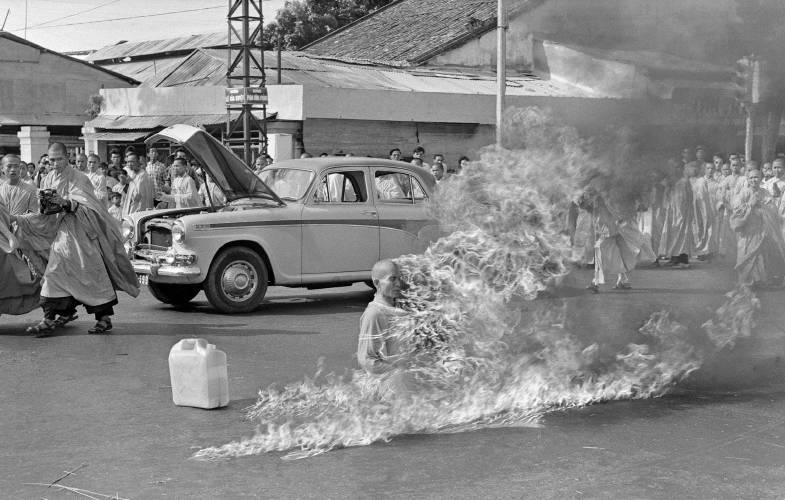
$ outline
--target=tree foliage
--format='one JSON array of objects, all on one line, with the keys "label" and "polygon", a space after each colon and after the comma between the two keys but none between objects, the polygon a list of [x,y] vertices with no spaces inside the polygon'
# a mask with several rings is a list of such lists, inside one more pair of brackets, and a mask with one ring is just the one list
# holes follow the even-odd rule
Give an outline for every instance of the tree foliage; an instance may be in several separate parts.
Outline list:
[{"label": "tree foliage", "polygon": [[352,22],[390,3],[393,0],[288,0],[283,8],[277,13],[275,21],[266,25],[261,39],[264,49],[270,50],[276,47],[280,36],[282,48],[286,50],[296,50],[318,39],[336,29]]}]

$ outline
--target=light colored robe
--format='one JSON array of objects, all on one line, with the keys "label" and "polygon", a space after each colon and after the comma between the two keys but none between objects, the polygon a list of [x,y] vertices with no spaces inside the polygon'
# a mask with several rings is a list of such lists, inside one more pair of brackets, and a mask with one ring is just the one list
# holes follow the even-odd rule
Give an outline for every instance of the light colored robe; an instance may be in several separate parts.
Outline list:
[{"label": "light colored robe", "polygon": [[40,295],[40,276],[32,273],[19,251],[19,240],[11,233],[8,208],[0,200],[0,277],[0,314],[8,314],[17,315],[29,312],[38,307]]},{"label": "light colored robe", "polygon": [[693,228],[693,217],[694,207],[692,186],[689,179],[681,178],[668,190],[665,205],[665,210],[663,222],[663,230],[659,247],[658,255],[669,256],[677,256],[683,254],[692,255],[695,247]]},{"label": "light colored robe", "polygon": [[153,209],[155,203],[154,198],[155,194],[153,181],[147,172],[141,171],[130,177],[127,191],[123,196],[123,216],[142,211]]},{"label": "light colored robe", "polygon": [[0,183],[0,202],[4,203],[10,215],[19,215],[30,212],[37,212],[39,208],[39,204],[37,196],[37,189],[29,184],[20,181],[17,185],[12,185],[7,182]]},{"label": "light colored robe", "polygon": [[98,200],[108,205],[108,201],[107,180],[106,176],[100,171],[96,169],[96,172],[86,172],[86,174],[90,180],[94,188],[94,192]]},{"label": "light colored robe", "polygon": [[692,183],[693,189],[696,219],[701,222],[697,224],[698,232],[695,233],[696,237],[696,251],[698,255],[709,255],[717,253],[719,248],[718,225],[719,221],[718,216],[717,204],[718,184],[712,177],[703,176],[695,179]]},{"label": "light colored robe", "polygon": [[746,284],[765,282],[775,277],[781,279],[785,274],[785,245],[775,201],[767,191],[761,188],[754,190],[748,187],[738,193],[731,217],[731,225],[738,234],[738,252],[736,267],[739,283]]},{"label": "light colored robe", "polygon": [[732,213],[733,201],[736,190],[736,186],[739,176],[730,175],[724,177],[719,181],[718,190],[717,203],[719,215],[718,248],[718,252],[720,256],[724,256],[733,261],[736,261],[737,243],[737,239],[736,234],[730,226],[730,217]]},{"label": "light colored robe", "polygon": [[649,236],[637,230],[634,224],[621,220],[602,203],[597,203],[593,211],[595,230],[595,268],[596,284],[605,284],[605,274],[620,274],[632,271],[636,266],[638,262],[653,262],[657,257],[651,248]]},{"label": "light colored robe", "polygon": [[41,296],[49,298],[72,297],[83,304],[91,306],[103,305],[117,298],[115,290],[122,290],[132,296],[137,296],[139,292],[136,276],[125,252],[119,226],[109,215],[103,203],[96,198],[92,184],[85,174],[69,166],[60,173],[53,170],[42,181],[42,189],[55,189],[61,197],[69,201],[75,210],[69,213],[62,212],[55,215],[30,214],[18,217],[17,239],[41,242],[48,241],[50,249],[48,261],[43,276]]}]

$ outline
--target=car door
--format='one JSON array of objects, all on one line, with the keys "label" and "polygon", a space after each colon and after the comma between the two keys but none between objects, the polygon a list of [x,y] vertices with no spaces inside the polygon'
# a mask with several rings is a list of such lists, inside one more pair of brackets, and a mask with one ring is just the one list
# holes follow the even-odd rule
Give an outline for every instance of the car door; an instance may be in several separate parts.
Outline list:
[{"label": "car door", "polygon": [[413,173],[388,167],[373,167],[372,172],[373,180],[374,202],[378,211],[380,230],[380,258],[392,258],[405,254],[423,252],[434,238],[438,229],[435,222],[429,218],[426,208],[428,197],[424,183]]},{"label": "car door", "polygon": [[313,275],[356,272],[370,270],[374,263],[379,260],[380,248],[378,217],[376,209],[369,196],[368,179],[370,172],[368,167],[337,167],[322,172],[312,188],[303,209],[302,264],[304,279],[308,275]]}]

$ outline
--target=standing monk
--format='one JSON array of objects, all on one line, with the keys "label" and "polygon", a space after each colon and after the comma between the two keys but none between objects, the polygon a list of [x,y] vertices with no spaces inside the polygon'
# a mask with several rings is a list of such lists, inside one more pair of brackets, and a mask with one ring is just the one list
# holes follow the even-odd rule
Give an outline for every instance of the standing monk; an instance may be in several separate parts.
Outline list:
[{"label": "standing monk", "polygon": [[696,216],[702,222],[698,226],[700,232],[696,233],[696,252],[699,259],[710,260],[718,251],[718,233],[717,200],[718,184],[714,177],[714,165],[706,162],[702,167],[702,176],[696,177],[692,183]]},{"label": "standing monk", "polygon": [[760,170],[748,170],[747,175],[747,186],[739,191],[731,217],[731,224],[738,235],[738,254],[736,268],[739,283],[749,285],[759,285],[776,281],[779,283],[785,274],[785,244],[780,226],[779,218],[773,198],[766,190],[761,188],[762,176]]},{"label": "standing monk", "polygon": [[41,200],[42,214],[15,216],[20,237],[48,235],[52,237],[48,263],[44,272],[40,299],[44,317],[39,323],[27,329],[28,333],[38,336],[50,336],[55,328],[75,319],[76,306],[83,303],[88,313],[95,315],[96,323],[88,332],[96,335],[112,330],[113,307],[117,302],[116,290],[121,290],[135,297],[139,292],[136,277],[124,249],[118,226],[110,217],[103,203],[96,198],[92,184],[86,175],[69,166],[65,146],[61,143],[53,143],[48,150],[52,169],[42,181],[41,189],[50,190],[51,195]]},{"label": "standing monk", "polygon": [[94,193],[97,199],[108,206],[108,195],[106,177],[104,172],[100,168],[100,158],[95,154],[90,154],[87,159],[87,170],[86,175],[90,180],[94,188]]},{"label": "standing monk", "polygon": [[137,154],[129,154],[126,158],[126,169],[130,179],[127,190],[123,197],[123,217],[129,214],[154,208],[154,200],[155,192],[154,183],[150,175],[141,167]]},{"label": "standing monk", "polygon": [[30,212],[34,212],[38,210],[37,189],[31,185],[22,181],[21,173],[23,169],[22,164],[18,156],[13,154],[9,154],[2,157],[0,161],[0,165],[5,176],[6,182],[0,183],[0,203],[4,203],[8,211],[9,215],[19,215]]},{"label": "standing monk", "polygon": [[690,179],[692,170],[690,166],[683,166],[683,176],[669,189],[665,210],[662,235],[658,255],[670,256],[670,264],[684,268],[689,267],[689,257],[694,250],[693,217],[693,193]]}]

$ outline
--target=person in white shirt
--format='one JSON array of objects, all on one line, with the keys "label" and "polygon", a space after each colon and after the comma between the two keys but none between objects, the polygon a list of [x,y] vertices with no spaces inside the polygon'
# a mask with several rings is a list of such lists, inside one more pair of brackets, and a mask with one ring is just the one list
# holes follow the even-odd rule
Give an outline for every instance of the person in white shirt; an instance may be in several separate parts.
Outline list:
[{"label": "person in white shirt", "polygon": [[173,204],[175,208],[184,208],[197,207],[201,205],[197,187],[193,178],[185,173],[187,167],[185,159],[180,158],[176,158],[173,163],[173,170],[175,175],[171,182],[171,194],[160,192],[157,194],[156,199],[168,203],[171,208]]}]

